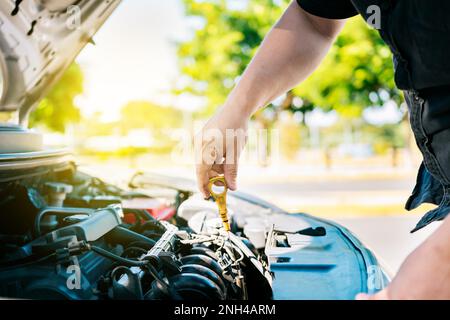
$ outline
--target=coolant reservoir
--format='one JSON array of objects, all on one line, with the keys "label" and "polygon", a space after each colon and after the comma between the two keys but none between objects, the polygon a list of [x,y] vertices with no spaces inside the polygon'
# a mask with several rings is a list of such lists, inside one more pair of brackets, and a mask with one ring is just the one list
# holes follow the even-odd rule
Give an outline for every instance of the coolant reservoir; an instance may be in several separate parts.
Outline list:
[{"label": "coolant reservoir", "polygon": [[72,186],[64,183],[54,182],[48,182],[46,183],[45,184],[45,189],[47,197],[47,201],[49,206],[60,207],[62,207],[67,194],[71,192],[72,192],[73,188]]},{"label": "coolant reservoir", "polygon": [[243,231],[245,235],[250,241],[257,249],[261,249],[265,247],[266,239],[266,225],[264,220],[260,218],[247,218],[244,226]]},{"label": "coolant reservoir", "polygon": [[201,234],[212,234],[214,233],[223,226],[222,221],[217,215],[217,214],[210,211],[200,211],[194,215],[188,222],[188,226],[196,233]]},{"label": "coolant reservoir", "polygon": [[[212,232],[213,229],[219,228],[223,225],[218,212],[218,208],[216,203],[201,198],[197,198],[193,197],[183,202],[178,209],[178,216],[182,218],[188,222],[189,227],[191,227],[195,232],[199,233]],[[233,216],[233,211],[228,207],[228,213],[231,220]]]},{"label": "coolant reservoir", "polygon": [[[187,221],[188,221],[195,215],[200,211],[204,211],[213,213],[217,217],[219,217],[218,213],[218,209],[216,203],[201,198],[197,198],[193,197],[185,201],[179,206],[177,215]],[[228,207],[228,213],[231,218],[233,214],[233,211]]]},{"label": "coolant reservoir", "polygon": [[[72,186],[67,184],[56,182],[46,182],[45,185],[45,189],[47,201],[48,206],[57,207],[63,207],[65,198],[68,193],[72,192],[73,188]],[[54,215],[48,214],[41,220],[41,227],[45,230],[53,230],[58,224],[57,217]]]}]

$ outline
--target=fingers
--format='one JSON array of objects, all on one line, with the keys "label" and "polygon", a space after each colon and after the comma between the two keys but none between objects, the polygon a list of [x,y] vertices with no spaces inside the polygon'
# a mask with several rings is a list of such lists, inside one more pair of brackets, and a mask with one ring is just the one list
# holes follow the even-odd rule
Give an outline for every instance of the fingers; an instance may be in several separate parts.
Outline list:
[{"label": "fingers", "polygon": [[210,192],[208,188],[209,180],[214,177],[215,177],[224,173],[224,165],[215,164],[211,167],[212,166],[201,165],[197,166],[197,179],[198,187],[206,200],[210,197]]},{"label": "fingers", "polygon": [[209,172],[210,170],[209,166],[203,165],[198,165],[196,168],[197,182],[198,188],[203,195],[205,199],[209,198],[210,197],[210,193],[208,189],[209,178]]},{"label": "fingers", "polygon": [[[238,161],[240,153],[243,149],[247,138],[246,133],[246,127],[245,123],[237,127],[227,127],[226,123],[210,121],[197,138],[195,147],[196,153],[197,165],[196,170],[198,187],[205,198],[210,198],[210,193],[208,189],[209,179],[218,175],[223,174],[227,185],[230,190],[236,190],[237,184]],[[224,126],[228,129],[219,129]]]},{"label": "fingers", "polygon": [[223,158],[220,146],[217,146],[217,142],[218,140],[213,137],[204,137],[201,133],[195,138],[196,162],[196,168],[197,182],[198,188],[203,195],[205,199],[210,198],[210,193],[208,189],[208,184],[210,178],[217,175],[223,171],[215,163],[219,160]]},{"label": "fingers", "polygon": [[224,173],[225,180],[229,189],[233,190],[233,191],[237,189],[237,180],[238,166],[239,156],[245,142],[245,135],[241,136],[242,137],[237,136],[233,136],[232,144],[227,145],[227,147],[223,169]]},{"label": "fingers", "polygon": [[238,162],[230,164],[214,164],[213,166],[203,165],[198,165],[196,170],[198,187],[205,199],[210,198],[210,192],[208,188],[209,180],[214,177],[223,174],[228,188],[234,191],[237,187],[237,174]]},{"label": "fingers", "polygon": [[388,291],[387,289],[384,289],[375,294],[371,295],[364,293],[360,293],[356,295],[355,299],[358,300],[389,300]]},{"label": "fingers", "polygon": [[360,293],[356,295],[355,300],[370,300],[370,295],[369,295],[365,293]]},{"label": "fingers", "polygon": [[215,173],[213,174],[215,175],[211,176],[212,177],[222,174],[224,174],[224,166],[221,164],[213,164],[212,169],[211,167],[211,172]]},{"label": "fingers", "polygon": [[237,189],[237,169],[238,165],[239,164],[236,163],[232,164],[224,164],[224,168],[223,168],[225,180],[228,188],[234,191]]},{"label": "fingers", "polygon": [[[209,198],[210,194],[208,189],[208,185],[209,179],[219,175],[223,173],[228,189],[235,191],[237,188],[238,158],[239,151],[236,146],[231,146],[228,151],[222,164],[218,164],[216,163],[211,166],[204,165],[197,168],[197,175],[199,187],[205,198]],[[231,150],[232,147],[235,150]]]}]

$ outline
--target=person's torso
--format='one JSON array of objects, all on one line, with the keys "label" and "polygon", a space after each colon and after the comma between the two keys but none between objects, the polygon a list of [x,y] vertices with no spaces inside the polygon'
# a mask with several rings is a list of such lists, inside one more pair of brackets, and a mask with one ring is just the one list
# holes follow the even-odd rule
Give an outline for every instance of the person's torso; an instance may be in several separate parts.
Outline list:
[{"label": "person's torso", "polygon": [[394,54],[394,60],[396,71],[395,78],[397,85],[400,89],[420,89],[450,84],[450,61],[449,57],[450,49],[450,1],[446,0],[351,0],[354,6],[367,21],[376,12],[367,8],[374,5],[380,8],[379,14],[380,28],[380,34],[390,47]]}]

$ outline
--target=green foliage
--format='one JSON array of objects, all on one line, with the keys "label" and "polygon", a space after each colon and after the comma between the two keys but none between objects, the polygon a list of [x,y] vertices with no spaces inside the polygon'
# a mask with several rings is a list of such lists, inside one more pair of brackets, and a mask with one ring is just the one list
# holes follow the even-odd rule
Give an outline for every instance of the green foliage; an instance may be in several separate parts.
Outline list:
[{"label": "green foliage", "polygon": [[30,126],[42,125],[53,131],[61,132],[65,132],[65,126],[69,123],[74,123],[80,121],[80,111],[74,103],[74,98],[83,91],[83,76],[81,68],[74,62],[65,72],[57,84],[53,87],[49,93],[39,104],[36,109],[30,114]]},{"label": "green foliage", "polygon": [[201,96],[208,97],[208,106],[204,113],[210,114],[219,105],[223,103],[227,95],[234,84],[236,79],[244,70],[256,51],[264,36],[280,16],[287,4],[288,0],[275,1],[271,0],[249,1],[242,10],[230,8],[228,0],[184,0],[187,14],[202,23],[203,27],[195,31],[194,37],[190,40],[181,44],[178,49],[178,54],[182,73],[190,78],[191,82],[183,90]]},{"label": "green foliage", "polygon": [[381,126],[366,126],[362,129],[362,133],[367,136],[367,141],[373,141],[373,146],[376,153],[381,154],[385,153],[393,148],[397,149],[402,148],[406,146],[406,141],[402,131],[402,126],[397,124],[386,124]]},{"label": "green foliage", "polygon": [[100,119],[102,115],[99,111],[88,117],[84,118],[82,124],[80,125],[81,131],[78,135],[79,136],[81,135],[86,138],[96,136],[104,136],[111,135],[120,131],[118,122],[105,122]]},{"label": "green foliage", "polygon": [[[238,10],[229,7],[230,0],[183,0],[188,15],[201,22],[201,27],[196,30],[192,39],[179,45],[178,54],[182,71],[191,81],[183,90],[208,98],[208,106],[204,113],[210,114],[216,107],[224,102],[237,77],[242,73],[256,51],[264,36],[280,16],[289,1],[259,0],[248,0],[245,8]],[[382,104],[380,98],[376,101],[369,101],[369,94],[377,96],[384,89],[393,100],[400,101],[401,97],[394,84],[391,53],[376,31],[366,26],[360,17],[349,19],[346,26],[322,64],[308,80],[293,90],[294,95],[301,97],[305,103],[299,108],[286,106],[291,111],[309,112],[314,107],[320,107],[325,110],[336,109],[342,116],[352,118],[360,116],[363,109],[368,106]]]},{"label": "green foliage", "polygon": [[148,128],[154,130],[158,130],[170,128],[175,128],[181,126],[182,112],[176,109],[168,107],[159,106],[147,101],[131,101],[121,108],[121,116],[120,125],[123,132],[127,132],[132,129],[139,129]]},{"label": "green foliage", "polygon": [[112,158],[126,158],[124,157],[133,158],[141,155],[154,154],[169,154],[172,150],[173,146],[169,145],[161,146],[147,148],[139,147],[123,147],[116,150],[107,151],[101,150],[95,150],[83,148],[77,150],[79,154],[86,156],[95,157],[97,162],[97,160],[104,161],[110,160]]},{"label": "green foliage", "polygon": [[125,134],[134,129],[149,129],[155,139],[158,143],[157,149],[152,149],[153,152],[157,152],[159,153],[168,150],[174,146],[173,138],[170,134],[174,128],[180,128],[182,124],[183,115],[181,111],[171,107],[160,106],[147,101],[131,101],[121,108],[121,118],[119,122],[119,127],[122,134]]},{"label": "green foliage", "polygon": [[300,125],[296,122],[291,118],[279,122],[279,127],[278,127],[280,134],[280,150],[285,158],[289,160],[295,160],[298,151],[301,146],[302,141],[301,136],[301,130]]},{"label": "green foliage", "polygon": [[[368,27],[360,16],[349,20],[325,59],[316,71],[303,83],[294,89],[294,94],[299,95],[307,101],[326,110],[335,109],[344,117],[353,118],[360,117],[363,109],[368,106],[374,105],[382,105],[383,101],[380,96],[380,92],[384,91],[388,93],[391,98],[400,103],[401,99],[400,93],[395,87],[391,54],[389,49],[380,37],[376,30]],[[375,94],[375,102],[368,99],[371,93]]]}]

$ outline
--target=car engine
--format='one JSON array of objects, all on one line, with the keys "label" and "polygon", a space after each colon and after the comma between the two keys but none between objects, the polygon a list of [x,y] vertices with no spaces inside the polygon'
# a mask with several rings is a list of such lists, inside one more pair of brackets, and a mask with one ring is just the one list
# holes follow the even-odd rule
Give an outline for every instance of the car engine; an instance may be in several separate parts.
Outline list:
[{"label": "car engine", "polygon": [[[213,202],[193,197],[189,191],[164,187],[152,191],[148,188],[143,191],[136,187],[126,191],[75,170],[63,170],[3,184],[0,193],[0,296],[5,297],[44,299],[191,299],[212,300],[235,299],[269,299],[273,296],[270,284],[272,277],[268,270],[263,251],[255,247],[233,220],[233,232],[225,232],[222,228]],[[138,175],[134,180],[143,179],[144,175]]]}]

